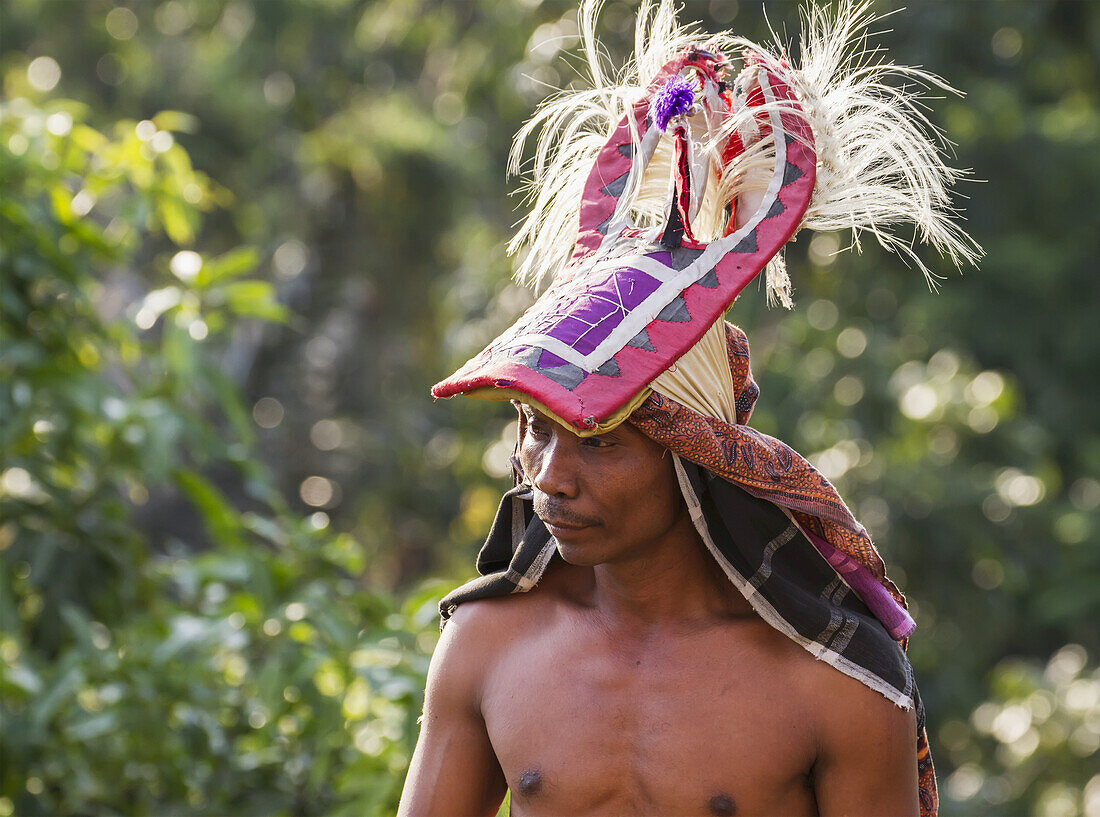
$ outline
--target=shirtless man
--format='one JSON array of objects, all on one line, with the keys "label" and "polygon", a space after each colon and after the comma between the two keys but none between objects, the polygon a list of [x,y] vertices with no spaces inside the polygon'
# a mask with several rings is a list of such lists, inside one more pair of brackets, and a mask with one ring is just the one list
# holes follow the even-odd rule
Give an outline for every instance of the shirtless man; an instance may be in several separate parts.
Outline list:
[{"label": "shirtless man", "polygon": [[[767,290],[789,305],[789,281],[775,254],[800,228],[866,227],[893,249],[889,235],[900,219],[956,258],[977,259],[978,248],[953,224],[945,188],[956,175],[943,165],[907,91],[885,92],[893,64],[865,64],[862,33],[872,19],[862,4],[812,13],[801,47],[810,69],[726,34],[710,37],[678,27],[672,0],[640,4],[636,40],[642,46],[624,84],[608,87],[592,31],[598,3],[584,0],[578,17],[598,92],[564,92],[546,103],[517,140],[542,126],[532,187],[534,208],[513,243],[527,250],[518,276],[554,281],[510,329],[432,390],[433,396],[516,400],[521,407],[516,489],[507,493],[478,561],[479,575],[441,600],[445,629],[429,671],[422,729],[401,800],[401,816],[493,814],[508,790],[515,815],[937,815],[938,795],[919,695],[904,646],[915,625],[866,530],[814,465],[788,446],[747,426],[759,390],[752,378],[747,337],[722,317],[744,287],[766,267]],[[607,141],[590,132],[595,110],[606,104]],[[743,49],[743,68],[736,73],[722,50]]]},{"label": "shirtless man", "polygon": [[533,487],[535,509],[559,544],[562,561],[552,564],[537,591],[460,605],[444,631],[429,672],[422,730],[402,797],[401,816],[494,814],[509,788],[513,815],[918,815],[917,768],[913,761],[915,716],[809,654],[759,618],[707,555],[686,511],[668,451],[625,422],[609,434],[581,438],[525,405],[520,462]]}]

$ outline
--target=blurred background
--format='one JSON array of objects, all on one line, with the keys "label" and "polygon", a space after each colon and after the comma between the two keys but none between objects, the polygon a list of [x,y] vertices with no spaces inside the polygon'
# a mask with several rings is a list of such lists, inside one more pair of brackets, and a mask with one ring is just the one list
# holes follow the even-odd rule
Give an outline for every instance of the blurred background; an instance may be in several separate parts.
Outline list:
[{"label": "blurred background", "polygon": [[[438,634],[437,598],[473,573],[473,559],[504,488],[515,427],[507,404],[432,400],[427,391],[513,320],[531,296],[512,284],[504,247],[521,205],[503,171],[511,135],[550,89],[575,82],[576,11],[559,0],[132,0],[7,0],[0,11],[0,754],[0,815],[383,815],[393,813],[416,734],[426,664]],[[954,140],[955,165],[973,169],[958,201],[986,259],[962,275],[929,256],[942,290],[871,245],[850,254],[848,234],[802,234],[787,252],[797,301],[793,312],[766,308],[762,289],[752,285],[728,316],[749,332],[762,396],[752,424],[812,457],[870,530],[919,622],[909,649],[926,704],[944,815],[1100,815],[1100,444],[1096,273],[1100,264],[1100,4],[1065,0],[920,2],[877,25],[893,60],[933,69],[967,93],[930,102],[930,118]],[[688,2],[681,18],[763,39],[799,29],[793,2]],[[632,3],[607,3],[602,38],[619,64],[630,54]]]}]

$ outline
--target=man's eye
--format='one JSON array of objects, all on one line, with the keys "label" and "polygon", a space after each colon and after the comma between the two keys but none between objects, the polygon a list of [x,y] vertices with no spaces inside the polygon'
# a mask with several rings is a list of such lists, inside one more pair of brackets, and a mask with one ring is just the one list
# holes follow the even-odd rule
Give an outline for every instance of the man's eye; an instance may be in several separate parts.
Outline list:
[{"label": "man's eye", "polygon": [[529,422],[527,429],[529,434],[533,437],[540,439],[542,439],[548,436],[549,432],[545,425],[541,423]]},{"label": "man's eye", "polygon": [[584,438],[583,444],[588,447],[599,448],[608,448],[614,445],[614,441],[597,436],[592,436],[590,437]]}]

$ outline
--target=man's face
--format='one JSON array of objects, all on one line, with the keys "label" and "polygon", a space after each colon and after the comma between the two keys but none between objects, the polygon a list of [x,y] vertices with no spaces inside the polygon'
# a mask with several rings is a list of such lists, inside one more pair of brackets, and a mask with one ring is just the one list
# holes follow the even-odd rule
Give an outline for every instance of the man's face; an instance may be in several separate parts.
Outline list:
[{"label": "man's face", "polygon": [[581,438],[529,406],[521,404],[519,461],[534,493],[534,509],[557,540],[560,553],[568,563],[590,566],[636,557],[665,537],[686,511],[675,475],[671,453],[625,422],[607,434]]}]

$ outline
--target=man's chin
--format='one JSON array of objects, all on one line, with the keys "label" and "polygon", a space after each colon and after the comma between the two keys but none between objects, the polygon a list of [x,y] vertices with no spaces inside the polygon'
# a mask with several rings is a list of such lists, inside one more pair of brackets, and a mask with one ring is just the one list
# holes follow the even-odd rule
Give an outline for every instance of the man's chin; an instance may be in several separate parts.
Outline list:
[{"label": "man's chin", "polygon": [[566,540],[555,538],[558,553],[566,563],[580,567],[592,567],[604,562],[596,547],[577,540]]}]

